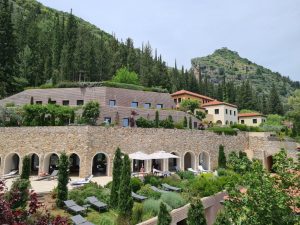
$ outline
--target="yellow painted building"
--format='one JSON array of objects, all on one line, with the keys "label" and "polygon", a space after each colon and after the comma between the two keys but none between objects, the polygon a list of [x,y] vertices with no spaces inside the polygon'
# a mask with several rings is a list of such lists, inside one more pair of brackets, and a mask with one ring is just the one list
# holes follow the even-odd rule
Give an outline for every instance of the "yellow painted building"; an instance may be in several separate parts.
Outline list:
[{"label": "yellow painted building", "polygon": [[266,116],[265,116],[260,113],[242,113],[238,115],[239,123],[240,124],[244,124],[248,126],[258,126],[262,123],[266,121]]},{"label": "yellow painted building", "polygon": [[171,95],[173,99],[177,109],[178,108],[179,108],[182,101],[186,99],[198,100],[201,106],[202,105],[209,102],[214,101],[215,100],[211,98],[206,96],[195,93],[188,91],[184,90],[180,90],[172,94]]}]

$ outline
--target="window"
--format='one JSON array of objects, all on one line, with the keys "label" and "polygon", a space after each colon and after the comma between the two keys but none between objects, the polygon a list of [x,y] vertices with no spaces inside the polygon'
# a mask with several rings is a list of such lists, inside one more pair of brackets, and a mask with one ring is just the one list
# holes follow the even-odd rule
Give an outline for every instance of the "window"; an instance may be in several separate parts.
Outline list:
[{"label": "window", "polygon": [[64,100],[63,99],[62,104],[66,106],[69,105],[69,100]]},{"label": "window", "polygon": [[104,117],[104,122],[108,124],[111,124],[111,117]]},{"label": "window", "polygon": [[241,120],[241,124],[244,124],[245,123],[244,120]]},{"label": "window", "polygon": [[109,100],[109,106],[112,107],[116,106],[116,100]]},{"label": "window", "polygon": [[193,123],[194,127],[193,125],[194,129],[197,129],[198,125],[198,123],[196,122]]},{"label": "window", "polygon": [[181,98],[178,98],[178,103],[181,103]]},{"label": "window", "polygon": [[228,109],[227,110],[226,108],[225,113],[228,114]]},{"label": "window", "polygon": [[156,107],[158,109],[162,109],[163,108],[163,104],[157,104]]},{"label": "window", "polygon": [[122,123],[123,127],[128,127],[129,125],[129,118],[123,118],[123,119]]},{"label": "window", "polygon": [[136,108],[138,107],[138,102],[131,102],[131,107]]},{"label": "window", "polygon": [[177,99],[174,99],[174,103],[177,104]]},{"label": "window", "polygon": [[56,104],[56,101],[51,100],[50,99],[49,104]]},{"label": "window", "polygon": [[36,101],[36,104],[40,104],[41,106],[42,102],[43,101]]},{"label": "window", "polygon": [[230,110],[230,115],[232,115],[232,110]]},{"label": "window", "polygon": [[77,105],[84,105],[84,100],[77,100]]},{"label": "window", "polygon": [[257,124],[257,119],[253,119],[253,124]]},{"label": "window", "polygon": [[144,108],[148,109],[151,108],[151,103],[145,103],[144,106]]},{"label": "window", "polygon": [[215,109],[215,114],[219,114],[219,109]]},{"label": "window", "polygon": [[236,111],[234,111],[234,116],[236,116]]}]

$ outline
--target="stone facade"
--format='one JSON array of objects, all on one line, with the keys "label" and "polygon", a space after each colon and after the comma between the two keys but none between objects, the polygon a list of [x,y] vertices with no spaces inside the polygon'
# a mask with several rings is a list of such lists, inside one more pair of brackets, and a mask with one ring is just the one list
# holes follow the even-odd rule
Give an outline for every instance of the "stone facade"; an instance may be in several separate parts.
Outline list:
[{"label": "stone facade", "polygon": [[[250,157],[266,160],[267,157],[276,153],[283,147],[287,149],[290,156],[296,158],[296,143],[292,142],[281,142],[277,140],[271,140],[267,134],[261,133],[247,133],[241,132],[236,136],[217,135],[212,132],[195,130],[159,129],[123,128],[108,128],[96,126],[65,126],[61,127],[34,127],[0,128],[0,168],[1,174],[9,172],[12,168],[12,156],[15,152],[19,157],[19,162],[25,155],[34,153],[38,156],[39,164],[39,172],[48,172],[49,166],[49,158],[52,153],[58,154],[64,151],[70,155],[74,153],[80,158],[80,171],[79,175],[82,177],[92,173],[93,161],[94,156],[98,153],[103,153],[107,160],[106,175],[111,175],[112,171],[112,162],[114,153],[117,147],[120,147],[122,151],[129,154],[134,152],[141,151],[147,153],[151,153],[163,150],[167,152],[172,152],[179,157],[176,162],[178,167],[182,169],[186,169],[190,167],[197,169],[200,162],[200,154],[208,170],[217,168],[218,152],[219,145],[224,145],[226,154],[232,151],[246,151]],[[168,160],[163,160],[161,170],[169,170]],[[150,172],[152,166],[150,161],[144,163],[146,171]],[[21,163],[19,163],[19,170],[21,170]]]}]

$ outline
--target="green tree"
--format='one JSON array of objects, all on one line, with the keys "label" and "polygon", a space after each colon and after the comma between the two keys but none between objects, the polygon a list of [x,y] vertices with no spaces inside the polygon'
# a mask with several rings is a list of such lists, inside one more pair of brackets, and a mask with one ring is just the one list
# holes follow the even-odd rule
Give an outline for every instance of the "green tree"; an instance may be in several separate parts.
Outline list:
[{"label": "green tree", "polygon": [[188,127],[187,117],[185,115],[183,122],[183,127],[186,128]]},{"label": "green tree", "polygon": [[[11,208],[14,209],[21,208],[25,208],[27,204],[27,202],[29,198],[29,193],[30,181],[27,179],[23,179],[19,178],[13,182],[10,190],[8,193],[8,199],[12,204]],[[16,193],[20,193],[19,198],[20,199],[15,200]]]},{"label": "green tree", "polygon": [[218,162],[218,168],[226,168],[226,156],[224,150],[224,146],[222,145],[219,146]]},{"label": "green tree", "polygon": [[160,209],[158,215],[158,220],[157,225],[170,225],[172,220],[172,219],[169,213],[165,204],[166,203],[161,202],[160,205]]},{"label": "green tree", "polygon": [[232,225],[232,224],[224,212],[222,212],[222,211],[218,213],[216,220],[214,224],[215,225]]},{"label": "green tree", "polygon": [[192,129],[193,128],[192,123],[192,119],[193,118],[189,117],[189,129]]},{"label": "green tree", "polygon": [[198,198],[191,203],[188,213],[187,224],[190,225],[205,225],[207,224],[206,219],[204,214],[204,210],[202,202],[200,198]]},{"label": "green tree", "polygon": [[284,113],[283,106],[282,104],[276,88],[275,84],[273,84],[270,92],[269,97],[268,106],[269,114],[276,114],[283,115]]},{"label": "green tree", "polygon": [[26,155],[23,159],[22,166],[22,172],[20,177],[21,179],[25,179],[29,180],[29,178],[31,171],[31,161],[30,156]]},{"label": "green tree", "polygon": [[14,89],[13,84],[13,80],[15,69],[16,47],[16,43],[13,26],[12,19],[12,12],[13,8],[9,1],[10,0],[0,0],[0,99],[9,94],[13,93]]},{"label": "green tree", "polygon": [[197,109],[201,106],[200,105],[198,100],[190,99],[184,99],[180,104],[180,109],[186,112],[189,111],[191,111],[191,113],[194,113],[195,109]]},{"label": "green tree", "polygon": [[155,113],[155,122],[154,120],[155,124],[155,127],[158,128],[159,126],[159,121],[160,123],[159,117],[159,113],[157,110]]},{"label": "green tree", "polygon": [[112,79],[113,82],[123,83],[130,84],[134,84],[138,85],[139,83],[138,75],[134,72],[130,72],[127,68],[123,67],[123,68],[117,70],[116,74],[115,75]]},{"label": "green tree", "polygon": [[129,221],[132,213],[133,204],[133,200],[131,195],[132,191],[131,182],[131,163],[128,155],[126,153],[124,156],[122,168],[120,185],[119,196],[119,213],[120,217],[124,219]]},{"label": "green tree", "polygon": [[110,200],[110,204],[112,208],[118,208],[119,196],[120,183],[121,179],[122,167],[122,161],[121,154],[122,154],[120,149],[119,146],[116,150],[113,162],[113,170],[112,174],[113,176],[111,190]]},{"label": "green tree", "polygon": [[64,200],[65,202],[68,198],[68,189],[67,185],[69,181],[69,159],[67,155],[63,152],[60,156],[59,161],[58,183],[57,190],[57,196],[56,205],[61,208],[64,206]]},{"label": "green tree", "polygon": [[82,116],[87,123],[91,125],[95,125],[98,118],[100,114],[100,106],[98,102],[96,101],[89,101],[83,108],[83,112]]}]

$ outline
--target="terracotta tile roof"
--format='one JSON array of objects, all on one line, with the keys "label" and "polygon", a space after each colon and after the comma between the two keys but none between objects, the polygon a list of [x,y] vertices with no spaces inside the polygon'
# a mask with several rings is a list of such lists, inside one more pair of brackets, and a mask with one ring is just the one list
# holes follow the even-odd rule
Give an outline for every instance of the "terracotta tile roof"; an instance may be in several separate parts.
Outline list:
[{"label": "terracotta tile roof", "polygon": [[200,98],[212,101],[215,100],[207,96],[202,95],[192,92],[184,90],[179,90],[181,91],[178,91],[174,93],[171,94],[172,98],[174,96],[185,94]]},{"label": "terracotta tile roof", "polygon": [[237,108],[237,106],[229,103],[223,102],[216,100],[209,102],[202,105],[202,107],[212,106],[219,105],[226,105],[232,107]]},{"label": "terracotta tile roof", "polygon": [[242,113],[238,114],[238,117],[257,117],[258,116],[265,117],[263,114],[254,112],[252,113]]}]

